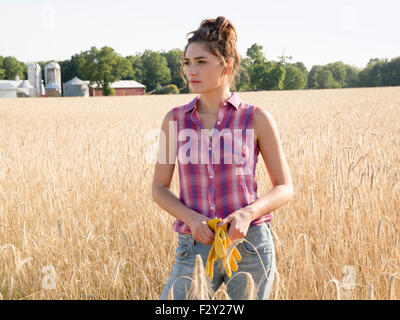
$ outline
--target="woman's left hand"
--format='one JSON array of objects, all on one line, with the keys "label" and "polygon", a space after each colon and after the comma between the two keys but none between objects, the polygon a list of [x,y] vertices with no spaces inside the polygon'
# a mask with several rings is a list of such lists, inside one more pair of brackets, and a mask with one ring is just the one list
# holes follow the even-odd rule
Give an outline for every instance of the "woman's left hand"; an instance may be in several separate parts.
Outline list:
[{"label": "woman's left hand", "polygon": [[222,226],[229,223],[230,225],[228,231],[228,235],[232,242],[233,240],[244,238],[246,235],[249,227],[252,221],[252,212],[250,208],[245,207],[235,211],[221,221],[218,225]]}]

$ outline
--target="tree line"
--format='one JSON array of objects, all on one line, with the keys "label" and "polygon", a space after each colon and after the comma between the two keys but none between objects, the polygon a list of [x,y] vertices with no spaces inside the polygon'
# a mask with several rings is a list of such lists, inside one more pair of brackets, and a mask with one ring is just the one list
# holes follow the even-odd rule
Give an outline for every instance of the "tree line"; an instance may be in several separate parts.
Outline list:
[{"label": "tree line", "polygon": [[[322,65],[314,65],[309,72],[302,62],[291,62],[292,56],[282,56],[276,61],[268,61],[262,51],[262,46],[255,43],[246,51],[246,57],[241,57],[241,64],[235,80],[234,90],[239,91],[274,90],[293,90],[362,87],[393,86],[400,86],[400,56],[390,59],[371,59],[365,68],[358,68],[340,61]],[[149,50],[124,57],[115,52],[113,48],[106,46],[101,48],[92,47],[88,50],[75,54],[69,59],[56,62],[60,65],[62,82],[66,82],[76,76],[81,79],[90,81],[90,85],[96,84],[103,89],[104,95],[114,94],[110,84],[119,80],[134,80],[145,85],[147,93],[163,94],[168,93],[186,93],[191,92],[181,77],[181,68],[182,50],[176,49],[161,52]],[[27,65],[11,56],[5,57],[0,56],[0,79],[14,80],[17,76],[21,79],[27,79]],[[44,76],[44,67],[51,61],[39,61]]]}]

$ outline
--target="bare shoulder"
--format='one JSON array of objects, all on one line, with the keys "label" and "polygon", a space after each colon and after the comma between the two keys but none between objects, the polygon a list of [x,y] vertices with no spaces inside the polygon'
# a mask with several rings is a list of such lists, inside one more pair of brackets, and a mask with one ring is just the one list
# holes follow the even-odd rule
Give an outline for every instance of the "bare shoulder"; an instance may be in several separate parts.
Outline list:
[{"label": "bare shoulder", "polygon": [[274,132],[277,128],[275,121],[272,115],[269,111],[257,106],[255,106],[253,122],[253,124],[257,139],[257,141],[259,141],[260,135],[263,134],[263,135],[269,132],[270,134]]},{"label": "bare shoulder", "polygon": [[255,106],[254,115],[254,121],[257,122],[257,121],[262,123],[262,121],[274,121],[273,118],[272,114],[267,110],[257,106]]},{"label": "bare shoulder", "polygon": [[172,109],[168,111],[164,118],[164,119],[168,121],[172,121],[174,117],[174,110]]},{"label": "bare shoulder", "polygon": [[165,132],[168,129],[169,125],[170,122],[174,120],[174,113],[173,109],[170,109],[165,115],[163,119],[162,126],[162,128]]}]

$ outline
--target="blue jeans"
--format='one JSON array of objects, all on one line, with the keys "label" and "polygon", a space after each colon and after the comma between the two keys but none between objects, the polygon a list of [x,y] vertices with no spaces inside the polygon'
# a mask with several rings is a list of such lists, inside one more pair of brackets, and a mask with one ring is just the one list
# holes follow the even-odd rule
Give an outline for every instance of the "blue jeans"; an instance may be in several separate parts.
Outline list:
[{"label": "blue jeans", "polygon": [[[216,291],[222,283],[226,284],[227,293],[234,300],[247,299],[247,288],[248,277],[247,273],[251,275],[255,285],[256,293],[255,298],[259,300],[267,300],[270,294],[276,268],[275,259],[275,252],[272,234],[269,223],[256,226],[250,226],[245,239],[251,243],[244,241],[237,246],[242,258],[238,263],[238,271],[232,273],[231,280],[226,275],[220,258],[214,263],[214,275],[211,285],[212,292]],[[177,300],[185,300],[187,291],[191,285],[195,263],[196,255],[200,255],[202,259],[204,267],[206,263],[211,245],[205,245],[195,240],[191,234],[178,234],[178,244],[176,250],[176,259],[166,284],[160,296],[160,300],[167,300],[169,291],[173,286],[173,297]]]}]

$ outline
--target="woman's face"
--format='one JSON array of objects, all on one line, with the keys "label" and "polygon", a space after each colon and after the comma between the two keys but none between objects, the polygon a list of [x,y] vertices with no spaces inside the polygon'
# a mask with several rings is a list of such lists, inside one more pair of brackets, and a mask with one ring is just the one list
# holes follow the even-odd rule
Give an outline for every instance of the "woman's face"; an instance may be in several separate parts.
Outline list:
[{"label": "woman's face", "polygon": [[207,51],[202,43],[195,42],[188,45],[184,59],[184,71],[189,82],[191,91],[194,93],[205,93],[227,85],[226,77],[224,73],[224,67],[216,56]]}]

